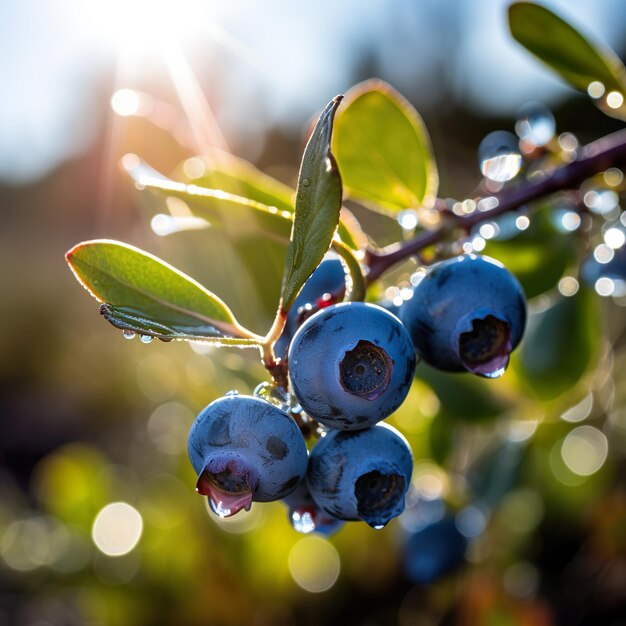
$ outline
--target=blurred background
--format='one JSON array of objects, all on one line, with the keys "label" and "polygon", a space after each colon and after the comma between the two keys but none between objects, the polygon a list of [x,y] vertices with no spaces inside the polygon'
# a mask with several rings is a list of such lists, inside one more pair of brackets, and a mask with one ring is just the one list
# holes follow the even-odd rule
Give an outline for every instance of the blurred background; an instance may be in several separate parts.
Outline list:
[{"label": "blurred background", "polygon": [[[415,105],[429,129],[440,173],[440,196],[463,200],[481,180],[477,147],[492,129],[513,130],[520,106],[540,100],[554,112],[558,133],[572,132],[582,144],[621,127],[596,109],[587,96],[570,90],[510,38],[504,2],[459,0],[317,1],[314,6],[286,1],[124,0],[39,2],[26,0],[1,5],[0,212],[0,626],[131,625],[461,625],[626,624],[626,406],[624,298],[603,298],[576,281],[584,252],[575,236],[549,220],[521,240],[487,243],[487,250],[524,275],[533,313],[528,334],[508,374],[496,382],[440,375],[421,366],[409,399],[391,420],[410,439],[415,455],[415,475],[406,513],[382,531],[348,523],[330,538],[295,533],[282,503],[263,505],[221,522],[194,492],[195,477],[186,456],[186,432],[200,409],[232,388],[248,394],[266,377],[256,353],[175,343],[127,341],[98,315],[97,303],[79,287],[64,261],[64,253],[81,240],[112,237],[137,245],[176,265],[224,297],[241,321],[260,331],[254,296],[220,264],[224,243],[212,229],[162,235],[119,162],[133,153],[174,178],[193,173],[196,155],[225,149],[294,186],[308,127],[325,102],[373,75],[388,81]],[[544,2],[625,56],[626,6],[616,0]],[[600,220],[623,219],[617,197]]]}]

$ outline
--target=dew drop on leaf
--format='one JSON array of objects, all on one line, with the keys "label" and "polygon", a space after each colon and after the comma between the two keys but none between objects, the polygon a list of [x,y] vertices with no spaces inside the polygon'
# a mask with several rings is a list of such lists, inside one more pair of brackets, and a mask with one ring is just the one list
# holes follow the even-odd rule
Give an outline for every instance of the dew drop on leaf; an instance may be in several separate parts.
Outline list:
[{"label": "dew drop on leaf", "polygon": [[136,334],[134,331],[128,330],[123,330],[123,336],[124,338],[130,340],[135,338]]}]

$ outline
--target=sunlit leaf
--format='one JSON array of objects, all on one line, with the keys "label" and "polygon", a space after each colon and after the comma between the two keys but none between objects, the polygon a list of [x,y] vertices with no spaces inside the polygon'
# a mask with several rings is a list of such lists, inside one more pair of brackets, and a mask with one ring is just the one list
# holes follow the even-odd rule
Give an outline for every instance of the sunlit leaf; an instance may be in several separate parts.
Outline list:
[{"label": "sunlit leaf", "polygon": [[189,171],[193,172],[197,170],[197,175],[187,176],[189,182],[201,187],[213,189],[218,189],[259,202],[267,206],[272,206],[282,211],[293,212],[295,199],[295,190],[259,170],[252,164],[229,153],[215,150],[208,157],[195,157],[182,168],[185,173]]},{"label": "sunlit leaf", "polygon": [[167,206],[167,198],[176,198],[185,203],[192,215],[206,219],[213,227],[222,229],[228,237],[236,239],[240,236],[248,236],[252,231],[257,236],[264,236],[283,242],[286,247],[289,241],[292,221],[291,212],[278,209],[249,198],[233,194],[223,190],[202,187],[195,184],[187,184],[174,181],[164,176],[143,162],[139,162],[136,166],[128,170],[140,190],[155,195],[161,210]]},{"label": "sunlit leaf", "polygon": [[347,194],[375,208],[397,211],[431,205],[434,200],[438,186],[438,175],[428,134],[421,118],[409,102],[389,85],[379,80],[371,80],[360,84],[349,91],[337,117],[333,149],[337,159]]},{"label": "sunlit leaf", "polygon": [[[214,189],[207,189],[174,181],[164,176],[141,161],[129,171],[139,190],[139,197],[153,213],[170,213],[175,212],[205,219],[212,227],[205,232],[181,233],[186,242],[179,242],[179,249],[186,249],[186,254],[200,267],[226,266],[237,271],[238,279],[229,283],[218,285],[221,293],[234,305],[242,300],[242,287],[247,284],[247,291],[253,290],[255,304],[251,307],[252,298],[248,297],[248,306],[238,313],[248,326],[259,330],[264,329],[274,318],[281,290],[283,269],[292,226],[293,212],[278,210],[248,199]],[[204,279],[216,283],[209,275]]]},{"label": "sunlit leaf", "polygon": [[522,382],[529,392],[544,400],[556,398],[576,385],[592,363],[598,352],[601,334],[600,330],[601,318],[599,313],[597,297],[587,289],[580,289],[576,295],[566,298],[560,297],[549,308],[530,315],[524,337],[519,350],[518,359],[511,362]]},{"label": "sunlit leaf", "polygon": [[509,7],[509,22],[511,33],[515,39],[577,89],[586,91],[590,83],[597,81],[603,84],[606,91],[616,90],[624,93],[626,89],[626,69],[615,53],[607,46],[592,42],[570,25],[545,7],[529,2],[516,2]]},{"label": "sunlit leaf", "polygon": [[330,146],[335,112],[342,98],[338,95],[325,108],[321,114],[305,149],[299,174],[294,221],[286,261],[282,292],[282,310],[287,311],[295,299],[303,284],[319,264],[330,245],[338,226],[342,197],[342,182]]},{"label": "sunlit leaf", "polygon": [[109,240],[94,240],[80,243],[67,253],[66,258],[77,279],[102,304],[101,312],[114,326],[167,340],[176,338],[204,340],[235,345],[255,345],[254,337],[240,326],[227,306],[216,296],[189,277],[152,255],[127,244]]},{"label": "sunlit leaf", "polygon": [[[233,303],[237,301],[236,287],[244,282],[243,271],[254,287],[259,303],[249,323],[262,327],[274,317],[281,290],[283,270],[293,222],[293,212],[277,209],[254,200],[219,190],[206,188],[174,181],[155,170],[144,162],[140,161],[127,170],[135,182],[141,198],[153,213],[162,214],[167,220],[169,214],[176,217],[175,225],[180,223],[183,231],[186,223],[182,218],[203,218],[212,228],[220,231],[219,236],[210,231],[204,236],[215,245],[208,245],[202,251],[205,263],[227,262],[225,256],[236,258],[240,280],[224,287],[225,293],[231,296]],[[366,240],[356,219],[344,208],[337,233],[341,240],[354,250],[364,247]],[[219,244],[215,246],[216,236]]]}]

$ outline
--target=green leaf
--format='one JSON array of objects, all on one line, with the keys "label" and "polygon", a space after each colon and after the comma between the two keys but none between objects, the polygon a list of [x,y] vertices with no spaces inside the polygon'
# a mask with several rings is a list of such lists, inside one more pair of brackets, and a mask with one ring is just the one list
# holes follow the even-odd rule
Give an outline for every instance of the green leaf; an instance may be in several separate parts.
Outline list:
[{"label": "green leaf", "polygon": [[389,85],[379,80],[369,80],[354,87],[347,93],[344,104],[338,112],[333,147],[347,194],[366,203],[376,209],[382,208],[395,212],[407,209],[433,205],[438,186],[438,175],[428,134],[421,118],[409,102]]},{"label": "green leaf", "polygon": [[[228,266],[239,278],[225,282],[207,272],[203,279],[232,303],[241,319],[249,328],[262,329],[273,320],[281,291],[283,270],[292,226],[293,212],[281,211],[252,200],[217,190],[172,181],[142,162],[128,171],[139,189],[140,197],[152,212],[192,216],[205,219],[213,227],[205,231],[180,233],[186,240],[178,245],[199,275],[218,264]],[[244,297],[243,291],[247,291],[249,295]]]},{"label": "green leaf", "polygon": [[598,353],[601,333],[598,327],[601,322],[597,298],[594,293],[587,289],[581,288],[576,295],[568,298],[560,297],[549,308],[530,315],[524,337],[516,358],[512,360],[511,364],[527,391],[539,398],[545,400],[553,399],[568,391],[578,383],[591,364]]},{"label": "green leaf", "polygon": [[66,258],[76,277],[92,296],[102,303],[101,312],[107,320],[119,328],[131,330],[166,340],[177,339],[188,339],[214,341],[232,345],[257,345],[259,339],[240,326],[227,306],[217,297],[192,279],[161,260],[148,253],[126,244],[110,240],[93,240],[78,244],[66,254]]},{"label": "green leaf", "polygon": [[167,206],[166,202],[168,198],[176,198],[184,202],[194,216],[203,218],[213,226],[224,231],[229,238],[235,239],[244,231],[246,238],[252,233],[256,236],[264,236],[280,241],[286,246],[289,241],[293,217],[290,211],[284,211],[257,201],[218,189],[211,189],[174,181],[164,176],[143,162],[140,163],[128,171],[140,190],[155,195],[161,209]]},{"label": "green leaf", "polygon": [[188,177],[189,182],[201,187],[221,190],[262,203],[267,206],[272,206],[282,211],[293,213],[295,190],[259,170],[253,165],[246,161],[226,152],[214,150],[209,157],[193,157],[191,166],[183,166],[183,172],[198,170],[198,175]]},{"label": "green leaf", "polygon": [[338,225],[342,199],[342,183],[330,146],[335,112],[343,97],[337,95],[325,108],[319,118],[305,149],[300,170],[297,190],[295,212],[290,244],[287,253],[283,283],[281,305],[283,312],[288,311],[304,283],[319,264],[330,246]]},{"label": "green leaf", "polygon": [[[240,309],[238,315],[251,327],[262,327],[273,320],[280,295],[287,251],[289,245],[294,213],[274,208],[253,200],[222,191],[173,181],[141,161],[127,171],[135,182],[141,198],[152,212],[169,214],[185,220],[174,222],[174,226],[181,224],[180,232],[196,225],[188,220],[190,216],[204,219],[214,228],[194,236],[187,232],[187,239],[193,240],[193,245],[187,242],[187,256],[194,256],[200,239],[202,253],[201,266],[212,265],[219,261],[233,267],[240,279],[219,287],[219,292],[226,295],[234,307],[241,299],[242,284],[248,283],[254,291],[257,304],[248,316],[247,310]],[[342,241],[355,250],[363,247],[365,238],[355,218],[345,209],[337,232]],[[209,275],[204,280],[215,282]]]},{"label": "green leaf", "polygon": [[586,91],[591,82],[598,81],[604,85],[606,92],[615,90],[626,93],[626,69],[613,50],[604,45],[593,43],[562,19],[546,8],[530,2],[515,2],[509,8],[509,25],[513,37],[543,62],[554,70],[565,80],[579,90]]}]

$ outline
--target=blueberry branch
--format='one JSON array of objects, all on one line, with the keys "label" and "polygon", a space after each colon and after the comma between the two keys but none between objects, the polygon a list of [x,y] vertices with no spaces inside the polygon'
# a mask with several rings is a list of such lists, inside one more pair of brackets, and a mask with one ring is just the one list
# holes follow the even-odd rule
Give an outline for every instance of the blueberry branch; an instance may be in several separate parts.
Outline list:
[{"label": "blueberry branch", "polygon": [[601,138],[581,148],[575,160],[549,173],[537,180],[533,180],[515,187],[510,187],[492,196],[498,203],[491,209],[462,216],[458,216],[447,209],[443,200],[436,201],[442,208],[443,218],[439,226],[431,230],[422,231],[415,238],[388,247],[381,250],[367,250],[365,257],[365,264],[369,269],[365,279],[368,286],[385,272],[398,263],[417,254],[424,249],[447,239],[453,231],[461,229],[467,232],[476,225],[490,220],[502,214],[516,209],[525,204],[556,192],[575,188],[586,179],[611,167],[626,162],[626,130],[622,130]]}]

